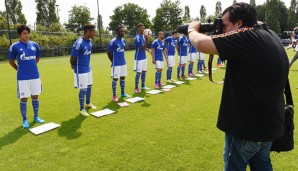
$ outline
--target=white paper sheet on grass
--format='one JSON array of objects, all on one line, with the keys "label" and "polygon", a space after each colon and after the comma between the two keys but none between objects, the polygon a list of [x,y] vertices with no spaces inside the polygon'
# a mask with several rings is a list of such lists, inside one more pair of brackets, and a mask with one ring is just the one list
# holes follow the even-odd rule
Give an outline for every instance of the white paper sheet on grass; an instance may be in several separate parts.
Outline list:
[{"label": "white paper sheet on grass", "polygon": [[206,76],[203,74],[197,74],[194,76],[201,77]]},{"label": "white paper sheet on grass", "polygon": [[179,85],[180,84],[184,84],[184,82],[182,81],[177,81],[173,83]]},{"label": "white paper sheet on grass", "polygon": [[60,127],[60,125],[52,122],[49,123],[45,124],[44,124],[40,126],[33,128],[29,129],[30,131],[31,132],[36,135],[38,135],[45,132],[49,131],[58,127]]},{"label": "white paper sheet on grass", "polygon": [[189,77],[185,79],[191,81],[191,80],[195,80],[198,79],[193,77]]},{"label": "white paper sheet on grass", "polygon": [[96,117],[99,117],[111,114],[115,112],[116,111],[111,110],[107,108],[108,109],[101,110],[96,112],[90,113]]},{"label": "white paper sheet on grass", "polygon": [[130,105],[126,102],[122,102],[120,103],[116,103],[121,107],[128,107]]},{"label": "white paper sheet on grass", "polygon": [[136,102],[144,100],[145,98],[138,97],[134,97],[134,98],[127,99],[126,101],[132,103],[136,103]]},{"label": "white paper sheet on grass", "polygon": [[171,89],[177,86],[173,85],[167,85],[162,87],[164,89]]},{"label": "white paper sheet on grass", "polygon": [[165,92],[169,92],[173,89],[168,89],[162,88],[161,90]]},{"label": "white paper sheet on grass", "polygon": [[213,71],[217,70],[217,68],[212,68],[212,72]]},{"label": "white paper sheet on grass", "polygon": [[160,90],[152,90],[145,93],[150,94],[154,95],[162,92],[161,90]]}]

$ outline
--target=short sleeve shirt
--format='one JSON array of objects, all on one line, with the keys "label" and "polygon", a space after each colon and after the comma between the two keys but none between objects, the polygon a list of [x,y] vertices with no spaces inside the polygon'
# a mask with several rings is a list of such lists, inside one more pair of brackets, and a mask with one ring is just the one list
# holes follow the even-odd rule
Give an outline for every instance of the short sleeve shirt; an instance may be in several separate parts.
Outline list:
[{"label": "short sleeve shirt", "polygon": [[121,66],[126,64],[124,50],[125,52],[125,40],[121,38],[122,39],[116,38],[115,38],[111,40],[108,45],[108,51],[112,52],[113,54],[112,66]]},{"label": "short sleeve shirt", "polygon": [[90,62],[91,53],[92,49],[92,39],[86,40],[81,37],[77,39],[77,40],[74,44],[72,50],[71,56],[77,58],[77,61],[74,67],[74,72],[79,74],[83,73],[87,73],[91,71]]}]

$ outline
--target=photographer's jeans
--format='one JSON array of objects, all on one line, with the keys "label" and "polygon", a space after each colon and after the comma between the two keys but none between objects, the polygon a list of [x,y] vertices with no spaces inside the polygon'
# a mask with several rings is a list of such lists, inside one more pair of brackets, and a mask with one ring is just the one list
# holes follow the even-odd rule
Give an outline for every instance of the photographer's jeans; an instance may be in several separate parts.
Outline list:
[{"label": "photographer's jeans", "polygon": [[248,165],[249,165],[251,171],[273,171],[270,156],[270,150],[272,143],[272,141],[268,142],[259,142],[247,141],[237,138],[231,134],[225,133],[225,137],[224,158],[224,171],[246,171],[247,164]]}]

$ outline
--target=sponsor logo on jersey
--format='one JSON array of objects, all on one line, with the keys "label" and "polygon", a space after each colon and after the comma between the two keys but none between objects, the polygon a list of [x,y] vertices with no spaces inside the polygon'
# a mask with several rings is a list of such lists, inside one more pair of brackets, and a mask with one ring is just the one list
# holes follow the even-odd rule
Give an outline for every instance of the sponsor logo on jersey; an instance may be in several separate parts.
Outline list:
[{"label": "sponsor logo on jersey", "polygon": [[117,52],[124,52],[124,49],[121,49],[121,47],[119,43],[118,45]]},{"label": "sponsor logo on jersey", "polygon": [[36,56],[26,56],[25,52],[24,52],[20,55],[20,59],[23,60],[35,60],[36,58]]}]

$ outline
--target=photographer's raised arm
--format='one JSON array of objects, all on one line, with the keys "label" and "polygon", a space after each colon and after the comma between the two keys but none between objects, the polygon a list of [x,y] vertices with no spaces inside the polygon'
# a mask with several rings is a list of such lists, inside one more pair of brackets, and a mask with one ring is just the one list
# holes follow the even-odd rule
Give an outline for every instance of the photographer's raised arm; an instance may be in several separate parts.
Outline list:
[{"label": "photographer's raised arm", "polygon": [[200,27],[200,22],[196,21],[194,22],[192,22],[188,27],[188,31],[189,39],[192,45],[201,52],[208,54],[212,54],[217,55],[218,53],[217,49],[211,37],[204,34],[198,32],[198,31]]}]

